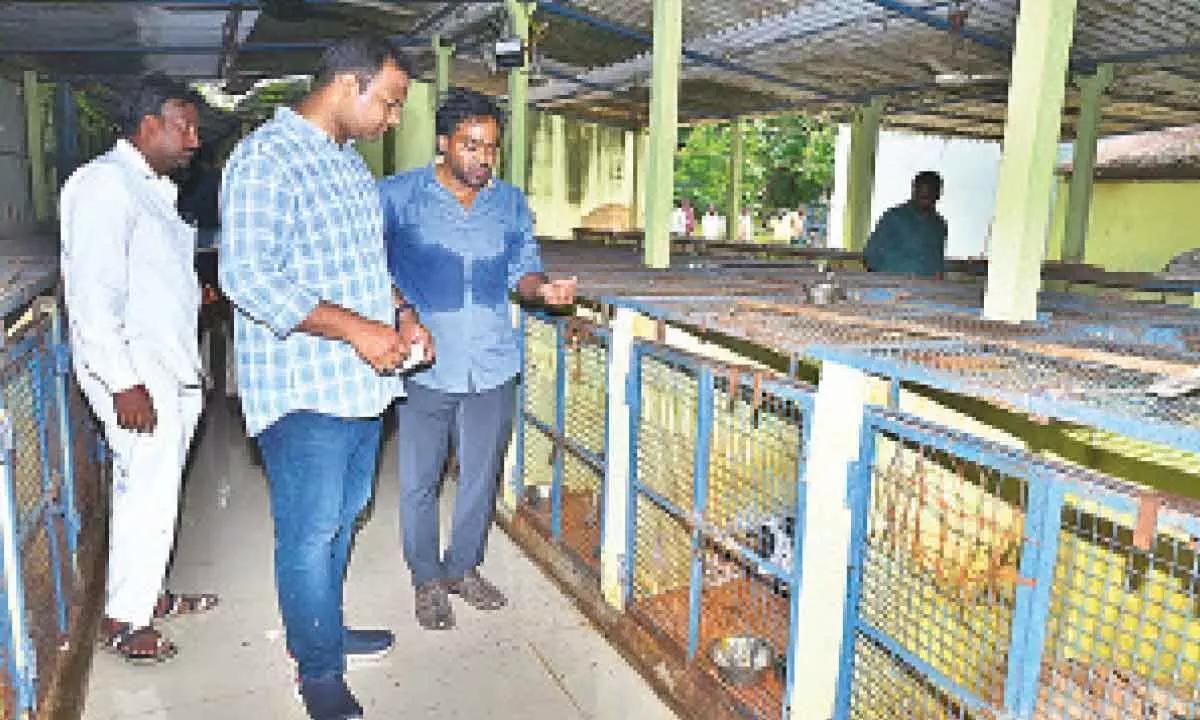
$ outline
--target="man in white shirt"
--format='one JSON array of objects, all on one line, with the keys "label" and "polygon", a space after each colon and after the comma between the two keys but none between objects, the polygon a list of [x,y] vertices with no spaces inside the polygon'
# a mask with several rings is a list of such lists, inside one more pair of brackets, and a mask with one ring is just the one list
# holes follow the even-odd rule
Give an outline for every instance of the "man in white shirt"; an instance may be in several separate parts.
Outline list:
[{"label": "man in white shirt", "polygon": [[198,109],[203,101],[187,87],[163,76],[145,77],[127,100],[122,139],[109,151],[78,169],[65,183],[61,196],[62,269],[75,375],[88,402],[101,421],[112,454],[113,478],[104,632],[110,648],[131,662],[160,662],[174,656],[176,647],[154,627],[154,621],[171,615],[204,611],[216,605],[216,595],[174,595],[162,591],[174,537],[183,467],[202,406],[202,376],[197,333],[200,293],[194,268],[195,230],[181,220],[176,210],[177,188],[165,175],[187,164],[198,145]]}]

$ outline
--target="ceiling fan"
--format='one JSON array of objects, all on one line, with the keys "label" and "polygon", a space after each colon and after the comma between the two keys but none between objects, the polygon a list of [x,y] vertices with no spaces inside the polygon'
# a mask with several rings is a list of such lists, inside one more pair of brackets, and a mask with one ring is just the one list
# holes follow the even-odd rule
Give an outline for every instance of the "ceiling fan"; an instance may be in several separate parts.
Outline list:
[{"label": "ceiling fan", "polygon": [[939,86],[954,88],[1007,85],[1009,79],[1007,73],[972,72],[971,59],[969,50],[962,34],[968,18],[970,1],[955,0],[948,10],[947,18],[949,26],[948,34],[950,39],[948,57],[944,59],[936,56],[927,57],[922,61],[934,74],[934,83]]}]

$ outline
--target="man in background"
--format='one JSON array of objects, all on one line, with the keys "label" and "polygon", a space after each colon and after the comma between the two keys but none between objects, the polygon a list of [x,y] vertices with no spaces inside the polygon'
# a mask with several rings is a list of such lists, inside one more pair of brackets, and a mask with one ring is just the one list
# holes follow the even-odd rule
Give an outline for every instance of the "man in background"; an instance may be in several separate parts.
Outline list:
[{"label": "man in background", "polygon": [[864,262],[868,271],[885,273],[908,274],[930,277],[939,277],[943,274],[948,230],[946,220],[935,210],[942,191],[942,178],[937,172],[924,171],[917,174],[913,181],[911,198],[906,202],[890,209],[883,214],[869,238],[864,254]]}]

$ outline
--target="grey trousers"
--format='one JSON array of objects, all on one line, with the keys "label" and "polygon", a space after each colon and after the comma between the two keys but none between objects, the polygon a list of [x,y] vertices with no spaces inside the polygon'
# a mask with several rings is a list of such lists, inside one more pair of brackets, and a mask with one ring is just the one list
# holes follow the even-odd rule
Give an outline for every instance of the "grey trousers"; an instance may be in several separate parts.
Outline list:
[{"label": "grey trousers", "polygon": [[[397,404],[401,534],[405,558],[416,586],[438,579],[457,580],[482,562],[494,511],[503,455],[511,434],[515,414],[516,378],[494,389],[472,393],[447,393],[409,383],[406,389],[408,397]],[[443,556],[440,550],[438,502],[441,481],[451,439],[458,459],[459,477],[449,544]]]}]

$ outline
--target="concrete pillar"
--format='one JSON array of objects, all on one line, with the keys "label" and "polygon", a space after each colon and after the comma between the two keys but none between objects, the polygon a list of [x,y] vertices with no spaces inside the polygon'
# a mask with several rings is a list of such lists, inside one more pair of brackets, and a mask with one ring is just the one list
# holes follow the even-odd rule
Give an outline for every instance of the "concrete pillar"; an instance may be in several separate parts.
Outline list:
[{"label": "concrete pillar", "polygon": [[680,68],[682,57],[682,0],[654,0],[653,21],[653,57],[650,99],[650,130],[645,207],[646,217],[644,264],[652,268],[668,268],[671,256],[670,221],[673,206],[674,178],[674,165],[678,127],[678,103]]},{"label": "concrete pillar", "polygon": [[990,247],[989,266],[983,313],[987,319],[1014,322],[1035,320],[1041,268],[1052,199],[1051,190],[1061,124],[1068,60],[1073,34],[1076,0],[1057,0],[1053,2],[1023,3],[1019,12],[1012,63],[1007,116]]},{"label": "concrete pillar", "polygon": [[623,610],[625,603],[625,580],[631,570],[626,554],[629,540],[630,496],[630,414],[626,393],[631,365],[636,315],[632,310],[618,308],[610,325],[611,341],[607,373],[607,405],[606,450],[603,535],[601,539],[601,588],[606,601],[615,608]]},{"label": "concrete pillar", "polygon": [[744,149],[742,123],[741,119],[734,119],[731,125],[731,145],[728,169],[726,242],[737,242],[741,211],[741,196],[740,191],[742,182],[744,159]]},{"label": "concrete pillar", "polygon": [[23,76],[23,94],[25,103],[26,137],[31,196],[36,220],[42,222],[49,220],[51,213],[49,187],[44,146],[45,119],[41,102],[41,91],[37,71],[27,69]]},{"label": "concrete pillar", "polygon": [[[505,164],[508,181],[520,188],[524,189],[527,181],[528,151],[527,141],[528,99],[528,58],[523,67],[510,70],[508,79],[510,114],[506,130],[507,139]],[[529,20],[534,4],[517,0],[507,0],[505,2],[514,36],[519,38],[525,46],[529,36]]]},{"label": "concrete pillar", "polygon": [[857,111],[850,130],[849,171],[843,225],[843,248],[847,250],[863,250],[871,230],[871,216],[880,123],[884,107],[884,99],[876,97]]},{"label": "concrete pillar", "polygon": [[1076,125],[1072,170],[1069,187],[1068,212],[1062,250],[1062,261],[1079,263],[1084,261],[1094,180],[1099,121],[1105,92],[1111,84],[1113,77],[1113,65],[1100,65],[1094,74],[1076,79],[1081,92],[1079,113]]},{"label": "concrete pillar", "polygon": [[803,582],[792,613],[796,620],[791,630],[798,651],[792,673],[794,680],[789,701],[791,720],[829,720],[834,714],[844,630],[851,522],[847,491],[850,470],[859,457],[864,408],[870,397],[872,378],[857,369],[825,361],[814,404],[804,474],[807,484],[804,535],[800,542]]}]

